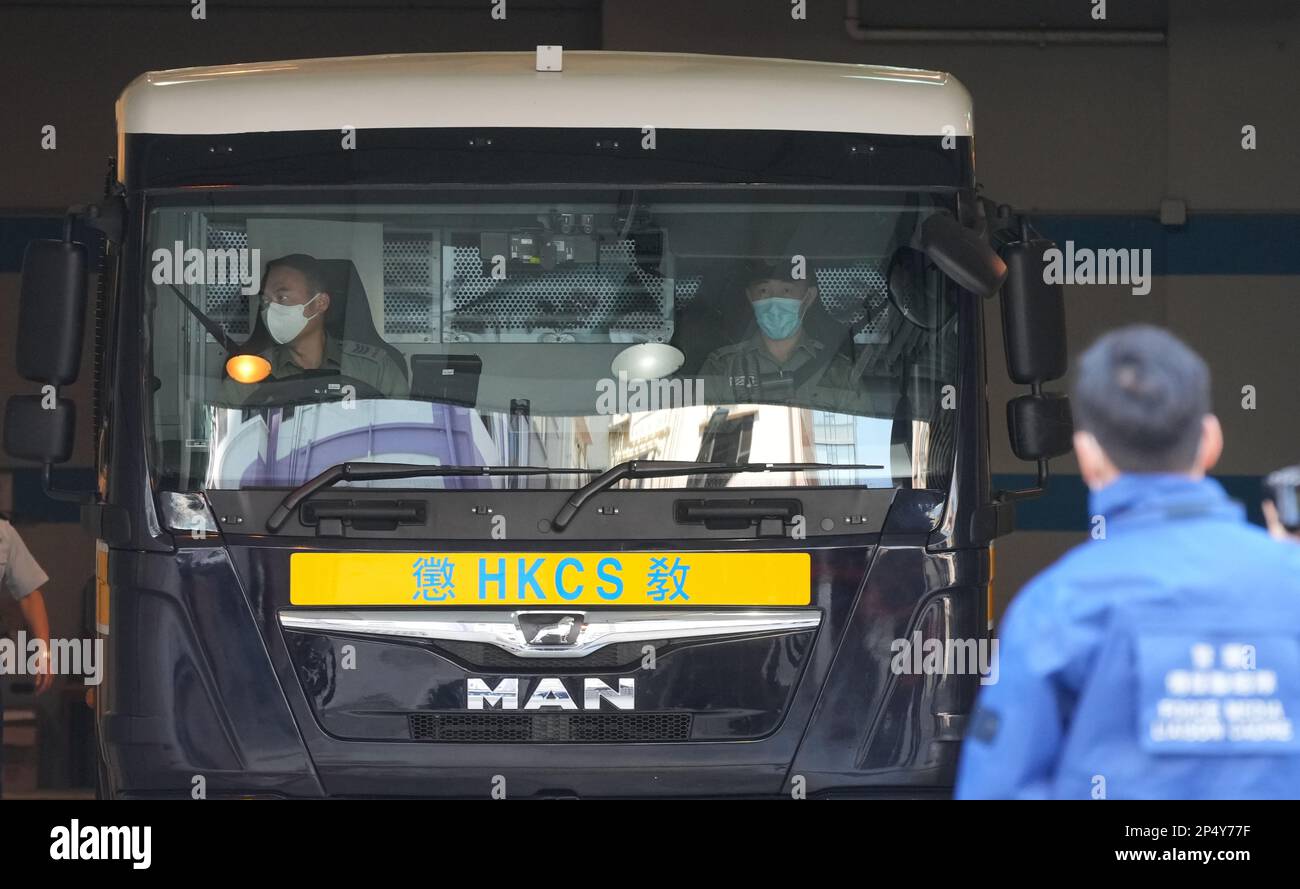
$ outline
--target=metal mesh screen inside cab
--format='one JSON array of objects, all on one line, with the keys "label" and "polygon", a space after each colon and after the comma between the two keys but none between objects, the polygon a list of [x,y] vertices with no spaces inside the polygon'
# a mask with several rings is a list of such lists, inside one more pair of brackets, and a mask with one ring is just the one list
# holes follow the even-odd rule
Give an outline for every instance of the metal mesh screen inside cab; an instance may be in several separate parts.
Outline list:
[{"label": "metal mesh screen inside cab", "polygon": [[672,311],[674,296],[679,303],[692,296],[699,282],[671,282],[636,264],[633,242],[626,240],[599,246],[600,263],[581,265],[521,279],[497,281],[484,274],[483,258],[476,247],[451,247],[450,275],[444,289],[446,328],[452,339],[492,331],[497,339],[531,341],[536,328],[553,328],[557,333],[619,330],[666,342],[673,334]]},{"label": "metal mesh screen inside cab", "polygon": [[683,741],[690,738],[691,715],[676,713],[547,713],[543,714],[484,712],[480,713],[421,713],[408,715],[411,739],[418,741],[477,743],[614,743]]}]

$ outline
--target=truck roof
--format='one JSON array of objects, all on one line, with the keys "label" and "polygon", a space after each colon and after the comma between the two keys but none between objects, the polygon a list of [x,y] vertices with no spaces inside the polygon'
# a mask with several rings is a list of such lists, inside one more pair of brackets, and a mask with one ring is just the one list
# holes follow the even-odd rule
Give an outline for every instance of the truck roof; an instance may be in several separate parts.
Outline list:
[{"label": "truck roof", "polygon": [[380,55],[223,65],[148,72],[135,79],[122,93],[117,104],[118,133],[217,134],[338,129],[471,127],[656,128],[846,132],[932,136],[972,136],[971,97],[959,81],[945,72],[866,65],[689,54],[565,51],[561,72],[537,72],[532,52],[504,52]]}]

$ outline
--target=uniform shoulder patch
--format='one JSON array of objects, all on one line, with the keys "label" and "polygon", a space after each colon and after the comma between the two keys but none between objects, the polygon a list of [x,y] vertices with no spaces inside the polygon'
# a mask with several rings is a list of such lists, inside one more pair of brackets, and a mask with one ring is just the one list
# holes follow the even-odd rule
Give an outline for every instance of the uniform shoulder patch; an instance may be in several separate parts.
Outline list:
[{"label": "uniform shoulder patch", "polygon": [[343,340],[343,349],[347,354],[361,355],[369,357],[376,357],[379,352],[378,348],[369,344],[359,341]]}]

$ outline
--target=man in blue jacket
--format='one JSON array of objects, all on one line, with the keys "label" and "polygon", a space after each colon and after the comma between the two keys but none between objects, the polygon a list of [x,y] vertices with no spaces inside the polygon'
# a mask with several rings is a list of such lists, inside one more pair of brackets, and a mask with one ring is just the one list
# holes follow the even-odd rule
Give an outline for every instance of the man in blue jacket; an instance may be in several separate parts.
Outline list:
[{"label": "man in blue jacket", "polygon": [[1211,412],[1209,374],[1204,361],[1176,338],[1157,328],[1135,325],[1105,335],[1080,358],[1072,391],[1076,454],[1083,479],[1090,489],[1091,538],[1031,581],[1012,603],[1000,627],[1000,680],[983,688],[963,749],[956,791],[959,798],[1300,798],[1300,547],[1279,542],[1246,521],[1243,510],[1207,475],[1223,449],[1221,426]]}]

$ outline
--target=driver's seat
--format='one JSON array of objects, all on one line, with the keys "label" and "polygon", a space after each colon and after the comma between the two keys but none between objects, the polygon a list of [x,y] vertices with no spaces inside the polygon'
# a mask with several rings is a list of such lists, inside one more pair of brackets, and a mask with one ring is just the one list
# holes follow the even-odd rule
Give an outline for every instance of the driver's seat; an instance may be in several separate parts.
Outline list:
[{"label": "driver's seat", "polygon": [[[392,357],[401,370],[405,380],[409,385],[409,371],[404,354],[382,338],[375,327],[367,295],[354,263],[347,259],[319,259],[323,290],[331,295],[330,306],[326,313],[325,322],[326,332],[330,337],[360,342],[383,349]],[[274,343],[265,327],[263,314],[259,310],[255,317],[253,330],[246,343],[250,351],[261,352]]]}]

